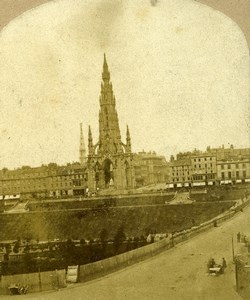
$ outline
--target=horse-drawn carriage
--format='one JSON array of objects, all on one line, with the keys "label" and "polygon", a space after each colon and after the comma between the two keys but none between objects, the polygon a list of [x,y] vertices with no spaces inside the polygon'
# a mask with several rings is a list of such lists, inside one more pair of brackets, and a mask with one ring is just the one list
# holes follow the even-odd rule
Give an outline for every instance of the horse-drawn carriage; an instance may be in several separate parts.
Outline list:
[{"label": "horse-drawn carriage", "polygon": [[19,284],[11,284],[8,288],[12,296],[13,295],[19,295],[26,294],[28,290],[28,286],[26,285],[27,286],[22,286]]},{"label": "horse-drawn carriage", "polygon": [[223,274],[224,272],[223,267],[220,265],[215,265],[214,267],[210,267],[209,270],[209,274],[212,275],[216,275]]},{"label": "horse-drawn carriage", "polygon": [[211,259],[210,259],[207,265],[208,273],[208,274],[217,276],[224,273],[224,270],[227,266],[226,262],[224,258],[222,260],[222,264],[216,264],[213,258]]}]

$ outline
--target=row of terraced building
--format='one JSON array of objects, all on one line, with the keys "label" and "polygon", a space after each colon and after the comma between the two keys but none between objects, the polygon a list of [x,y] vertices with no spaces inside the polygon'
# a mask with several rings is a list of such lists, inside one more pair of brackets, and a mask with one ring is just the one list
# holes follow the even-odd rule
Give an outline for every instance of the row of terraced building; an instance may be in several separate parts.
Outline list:
[{"label": "row of terraced building", "polygon": [[236,150],[232,144],[229,148],[222,147],[216,148],[207,147],[206,151],[195,150],[191,152],[178,153],[176,157],[171,156],[169,167],[169,177],[168,188],[194,187],[233,184],[250,183],[250,148],[237,149]]},{"label": "row of terraced building", "polygon": [[[0,171],[0,199],[10,200],[11,199],[16,200],[20,197],[26,199],[51,198],[65,198],[79,196],[85,196],[88,188],[88,175],[86,171],[86,165],[83,165],[77,162],[62,166],[52,163],[36,167],[25,166],[12,170],[5,168]],[[136,187],[153,184],[166,182],[168,174],[168,165],[164,156],[160,156],[153,152],[144,152],[144,151],[134,155],[135,165],[134,164]]]}]

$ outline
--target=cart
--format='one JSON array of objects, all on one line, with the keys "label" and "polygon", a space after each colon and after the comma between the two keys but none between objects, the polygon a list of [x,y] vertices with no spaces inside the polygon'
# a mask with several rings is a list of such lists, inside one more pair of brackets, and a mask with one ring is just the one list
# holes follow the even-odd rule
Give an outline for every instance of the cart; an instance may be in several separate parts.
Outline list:
[{"label": "cart", "polygon": [[22,286],[19,284],[13,284],[8,287],[8,288],[12,296],[13,295],[19,295],[26,294],[28,290],[28,286]]},{"label": "cart", "polygon": [[212,275],[217,276],[221,274],[223,274],[223,267],[221,265],[217,265],[213,267],[210,267],[209,270],[209,274]]}]

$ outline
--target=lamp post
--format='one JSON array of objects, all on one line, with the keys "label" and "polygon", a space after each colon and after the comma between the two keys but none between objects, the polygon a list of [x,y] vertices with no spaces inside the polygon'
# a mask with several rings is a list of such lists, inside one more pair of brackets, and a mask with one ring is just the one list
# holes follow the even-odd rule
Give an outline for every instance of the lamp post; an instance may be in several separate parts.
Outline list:
[{"label": "lamp post", "polygon": [[234,240],[232,235],[232,251],[233,263],[235,260],[234,247]]},{"label": "lamp post", "polygon": [[40,266],[41,258],[39,257],[37,257],[38,271],[39,285],[39,291],[42,291],[42,286],[41,277]]},{"label": "lamp post", "polygon": [[239,286],[238,273],[238,262],[236,258],[234,262],[235,262],[235,273],[236,287],[236,292],[240,291],[239,290]]}]

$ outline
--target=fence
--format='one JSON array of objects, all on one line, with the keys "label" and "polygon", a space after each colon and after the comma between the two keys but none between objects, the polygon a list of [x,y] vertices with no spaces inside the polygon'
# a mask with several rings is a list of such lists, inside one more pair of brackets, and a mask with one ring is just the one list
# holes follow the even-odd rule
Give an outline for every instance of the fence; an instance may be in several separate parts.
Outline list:
[{"label": "fence", "polygon": [[152,256],[158,253],[162,250],[168,249],[172,247],[171,240],[168,238],[164,238],[158,242],[142,247],[138,249],[132,250],[116,256],[109,258],[96,262],[80,266],[79,275],[79,281],[82,282],[86,281],[102,276],[111,272],[135,263],[144,259]]},{"label": "fence", "polygon": [[83,282],[91,280],[127,266],[131,265],[148,257],[150,257],[164,250],[170,249],[175,245],[195,236],[200,233],[220,224],[225,221],[229,219],[242,209],[250,203],[250,199],[246,199],[246,201],[239,206],[232,210],[219,217],[217,217],[198,226],[195,226],[190,229],[180,232],[154,243],[113,257],[96,262],[80,266],[79,273],[79,281]]},{"label": "fence", "polygon": [[0,295],[6,294],[10,294],[8,287],[13,284],[19,284],[22,286],[28,285],[28,292],[35,292],[56,289],[61,288],[66,286],[65,279],[65,270],[54,270],[56,271],[43,272],[31,273],[5,276],[1,276],[0,285]]}]

